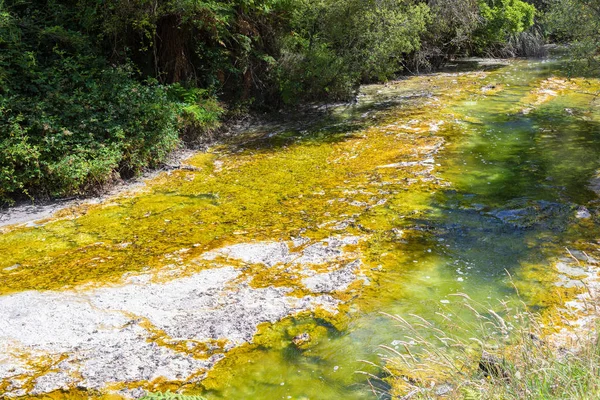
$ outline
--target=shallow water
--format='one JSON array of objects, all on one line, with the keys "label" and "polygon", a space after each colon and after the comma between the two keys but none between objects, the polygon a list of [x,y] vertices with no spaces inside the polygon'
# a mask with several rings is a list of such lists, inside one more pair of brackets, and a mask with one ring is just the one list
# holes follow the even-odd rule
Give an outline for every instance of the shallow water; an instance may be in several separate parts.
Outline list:
[{"label": "shallow water", "polygon": [[[577,241],[595,240],[600,232],[597,224],[598,196],[586,187],[600,166],[600,128],[596,122],[600,110],[593,96],[598,89],[598,82],[582,83],[539,104],[537,90],[545,79],[557,75],[557,64],[523,61],[499,68],[474,85],[461,88],[467,93],[449,93],[441,98],[442,108],[429,118],[445,121],[434,134],[446,138],[446,146],[435,158],[435,174],[448,185],[429,189],[423,196],[396,194],[376,213],[375,232],[365,249],[370,266],[384,266],[372,275],[372,285],[361,292],[346,315],[349,321],[342,331],[331,330],[318,344],[302,353],[288,342],[295,332],[310,331],[307,327],[289,328],[295,324],[313,326],[312,320],[289,321],[269,329],[277,331],[275,345],[254,347],[228,366],[229,372],[209,398],[373,399],[358,370],[370,370],[361,360],[378,361],[378,345],[394,345],[394,340],[403,338],[403,334],[382,312],[405,316],[414,313],[434,321],[436,312],[459,313],[458,299],[448,295],[467,292],[474,302],[489,304],[514,297],[515,293],[509,274],[514,277],[523,297],[530,305],[544,307],[555,304],[560,295],[569,295],[552,285],[556,274],[552,264],[565,255],[565,247],[577,248]],[[576,210],[583,204],[592,214],[592,220],[575,219]],[[406,239],[400,241],[389,235],[390,227],[404,230]],[[450,82],[437,76],[432,81],[441,87]],[[493,84],[495,93],[486,95],[480,89]],[[430,110],[415,111],[415,119]],[[218,368],[214,375],[223,379],[223,372]]]},{"label": "shallow water", "polygon": [[[301,237],[312,243],[333,236],[360,236],[362,242],[356,247],[368,285],[359,282],[333,296],[345,302],[338,314],[306,313],[261,326],[254,342],[229,351],[199,386],[187,385],[185,391],[200,392],[209,399],[373,399],[359,370],[367,368],[360,360],[378,362],[381,344],[393,345],[403,335],[382,312],[403,315],[414,313],[435,320],[437,312],[460,313],[460,301],[451,294],[466,293],[478,303],[491,303],[515,297],[515,286],[527,303],[542,310],[575,291],[554,285],[559,276],[553,265],[565,256],[565,249],[597,251],[590,243],[599,237],[598,197],[588,186],[600,168],[600,103],[595,98],[600,82],[580,79],[565,80],[557,62],[517,61],[467,72],[452,72],[411,78],[394,85],[365,87],[365,95],[356,106],[338,110],[326,120],[300,128],[282,126],[277,132],[258,132],[241,142],[225,145],[189,160],[199,171],[177,171],[152,181],[144,191],[101,205],[65,211],[63,215],[35,226],[9,229],[0,238],[0,293],[7,295],[28,290],[62,290],[83,285],[100,286],[118,282],[125,273],[171,270],[180,277],[214,266],[198,259],[204,252],[236,243],[286,240]],[[302,296],[307,290],[288,270],[243,267],[253,287],[289,286]],[[306,346],[296,347],[291,340],[304,332],[312,338]],[[590,218],[576,218],[583,206]]]}]

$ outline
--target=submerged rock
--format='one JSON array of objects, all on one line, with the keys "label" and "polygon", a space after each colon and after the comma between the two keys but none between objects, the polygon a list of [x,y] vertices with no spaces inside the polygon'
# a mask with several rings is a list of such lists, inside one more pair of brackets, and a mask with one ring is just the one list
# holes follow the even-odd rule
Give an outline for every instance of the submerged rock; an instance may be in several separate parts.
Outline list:
[{"label": "submerged rock", "polygon": [[541,226],[549,229],[562,230],[566,228],[568,219],[572,217],[572,212],[573,208],[571,205],[544,201],[531,201],[521,200],[513,203],[512,205],[521,207],[499,210],[495,210],[487,213],[497,218],[504,223],[511,225],[516,228],[525,229]]},{"label": "submerged rock", "polygon": [[581,219],[587,219],[591,218],[591,214],[589,210],[585,207],[583,206],[581,206],[577,209],[576,214],[576,218]]},{"label": "submerged rock", "polygon": [[296,347],[301,348],[305,345],[309,343],[311,339],[309,333],[305,332],[296,336],[292,339],[292,342]]},{"label": "submerged rock", "polygon": [[588,185],[588,188],[599,196],[600,196],[600,171],[597,171],[595,176],[591,179]]}]

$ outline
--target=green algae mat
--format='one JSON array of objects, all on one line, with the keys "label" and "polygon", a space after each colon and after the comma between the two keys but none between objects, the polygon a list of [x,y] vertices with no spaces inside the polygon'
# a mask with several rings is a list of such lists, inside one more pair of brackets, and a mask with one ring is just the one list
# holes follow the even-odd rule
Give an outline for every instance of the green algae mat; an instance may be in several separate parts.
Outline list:
[{"label": "green algae mat", "polygon": [[509,63],[473,65],[471,70],[414,77],[386,85],[365,87],[356,105],[335,108],[330,116],[260,128],[185,161],[193,168],[163,173],[140,189],[97,204],[66,209],[45,221],[3,228],[0,245],[0,392],[12,397],[69,398],[130,398],[154,391],[179,391],[214,399],[368,399],[376,397],[359,370],[370,369],[362,360],[379,363],[380,344],[395,347],[404,334],[381,312],[402,315],[416,314],[433,321],[439,313],[460,313],[462,292],[481,304],[520,298],[533,308],[543,310],[585,291],[580,275],[594,278],[599,236],[600,144],[600,81],[576,77],[566,78],[558,62],[514,61]]}]

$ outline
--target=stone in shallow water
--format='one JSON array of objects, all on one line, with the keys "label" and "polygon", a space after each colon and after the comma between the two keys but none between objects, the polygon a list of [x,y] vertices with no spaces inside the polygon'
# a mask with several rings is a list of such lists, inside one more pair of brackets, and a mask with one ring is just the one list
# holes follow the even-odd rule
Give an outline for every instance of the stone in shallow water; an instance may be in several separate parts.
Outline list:
[{"label": "stone in shallow water", "polygon": [[301,347],[310,342],[311,338],[309,334],[310,333],[305,332],[303,333],[298,335],[293,338],[292,341],[295,346],[300,348]]},{"label": "stone in shallow water", "polygon": [[3,271],[8,272],[14,271],[15,270],[21,267],[21,265],[19,264],[14,264],[14,265],[4,268]]},{"label": "stone in shallow water", "polygon": [[518,206],[513,208],[492,211],[488,213],[502,221],[502,222],[520,229],[526,229],[539,226],[555,230],[564,230],[567,225],[568,218],[571,218],[573,209],[572,206],[559,203],[555,203],[546,201],[528,201],[525,199],[520,199],[508,205]]},{"label": "stone in shallow water", "polygon": [[594,192],[599,196],[600,196],[600,171],[597,171],[595,177],[591,179],[588,185],[588,188]]},{"label": "stone in shallow water", "polygon": [[587,219],[591,218],[591,214],[589,210],[586,207],[582,206],[578,208],[576,212],[576,218],[581,219]]},{"label": "stone in shallow water", "polygon": [[491,214],[504,222],[510,223],[511,222],[516,222],[520,219],[527,215],[527,211],[524,209],[517,209],[513,210],[503,210],[494,212]]}]

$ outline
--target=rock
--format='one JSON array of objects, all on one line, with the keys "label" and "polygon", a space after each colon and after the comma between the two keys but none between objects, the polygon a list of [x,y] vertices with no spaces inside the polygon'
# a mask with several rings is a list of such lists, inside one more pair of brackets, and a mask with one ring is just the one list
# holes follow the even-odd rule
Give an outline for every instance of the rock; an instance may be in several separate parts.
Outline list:
[{"label": "rock", "polygon": [[600,171],[597,171],[595,177],[592,178],[589,183],[587,187],[594,192],[599,196],[600,196]]},{"label": "rock", "polygon": [[346,290],[350,284],[357,280],[357,275],[362,263],[359,259],[351,262],[342,268],[328,273],[317,274],[303,279],[302,284],[309,290],[314,293],[329,293],[341,290]]},{"label": "rock", "polygon": [[[9,321],[0,325],[0,385],[5,395],[17,396],[23,389],[14,385],[10,391],[5,390],[15,374],[32,377],[23,382],[28,394],[42,395],[71,387],[104,392],[117,382],[130,385],[121,395],[127,398],[143,395],[138,383],[160,379],[167,382],[200,380],[198,373],[212,368],[230,349],[252,341],[260,324],[276,322],[288,316],[318,309],[336,314],[340,301],[329,294],[345,290],[355,281],[367,278],[359,274],[362,266],[359,253],[353,248],[364,239],[358,236],[335,236],[311,243],[308,238],[297,238],[293,242],[274,241],[239,243],[206,252],[196,260],[214,261],[215,266],[189,276],[163,275],[157,280],[154,272],[125,274],[120,284],[55,291],[30,291],[0,296],[0,321]],[[298,279],[310,293],[301,298],[290,295],[294,288],[281,286],[253,288],[238,264],[263,265],[264,269],[285,266],[296,272]],[[327,329],[291,332],[293,345],[304,350],[315,345],[320,337],[327,335]],[[181,343],[181,347],[162,346],[157,339]],[[59,369],[48,368],[49,361],[59,363]],[[186,344],[203,343],[208,350]],[[213,349],[209,346],[215,342],[224,343]],[[14,265],[3,269],[10,271],[20,266]],[[196,357],[200,351],[210,358]],[[172,256],[189,250],[184,248]],[[49,357],[53,360],[36,363]],[[315,270],[309,266],[323,266]],[[22,361],[35,360],[30,364]]]},{"label": "rock", "polygon": [[568,289],[575,288],[585,288],[585,284],[582,280],[578,280],[572,279],[564,275],[559,275],[558,277],[559,281],[554,284],[556,285],[554,286],[561,287]]},{"label": "rock", "polygon": [[577,210],[576,214],[576,218],[581,219],[587,219],[591,218],[591,214],[589,210],[585,207],[584,206],[580,206]]},{"label": "rock", "polygon": [[[236,259],[249,264],[263,264],[268,267],[271,267],[278,264],[315,265],[324,264],[345,259],[344,247],[348,245],[354,245],[358,244],[361,238],[357,236],[343,236],[341,237],[331,237],[310,245],[298,252],[292,252],[286,242],[265,242],[243,243],[233,245],[213,250],[203,254],[202,259],[212,261],[220,257]],[[291,244],[295,247],[302,246],[309,242],[303,238],[294,238]]]},{"label": "rock", "polygon": [[288,245],[282,242],[258,242],[254,243],[242,243],[229,246],[223,248],[208,252],[203,255],[203,259],[208,260],[213,260],[219,257],[228,257],[242,261],[251,264],[256,264],[260,263],[270,267],[280,263],[286,263],[291,261],[290,253]]},{"label": "rock", "polygon": [[528,201],[519,200],[506,205],[511,206],[517,206],[514,208],[510,208],[498,210],[494,210],[486,214],[493,216],[497,218],[504,223],[519,229],[529,229],[537,226],[541,226],[549,229],[564,230],[567,225],[568,220],[572,215],[573,207],[570,205],[545,201]]},{"label": "rock", "polygon": [[516,224],[519,220],[527,215],[527,211],[524,209],[516,209],[512,210],[502,210],[490,213],[499,219],[503,222]]},{"label": "rock", "polygon": [[439,386],[438,386],[435,391],[435,394],[438,396],[445,396],[451,393],[453,389],[451,386],[444,384]]},{"label": "rock", "polygon": [[14,265],[4,268],[3,271],[8,272],[13,271],[21,267],[21,265],[19,264],[14,264]]},{"label": "rock", "polygon": [[556,268],[560,273],[572,276],[573,277],[587,277],[589,274],[582,268],[578,266],[577,267],[573,266],[570,265],[564,262],[557,262],[556,264]]},{"label": "rock", "polygon": [[140,388],[136,388],[132,389],[122,389],[117,393],[125,398],[129,398],[138,399],[143,397],[149,394],[146,390]]},{"label": "rock", "polygon": [[292,339],[292,343],[297,347],[300,348],[309,343],[311,339],[309,333],[305,332],[296,336]]},{"label": "rock", "polygon": [[485,376],[491,376],[489,377],[508,379],[508,373],[505,368],[503,360],[483,350],[481,358],[478,365],[480,371],[482,371]]},{"label": "rock", "polygon": [[310,242],[310,238],[305,237],[301,236],[296,236],[298,237],[292,237],[291,240],[294,248],[300,247]]}]

